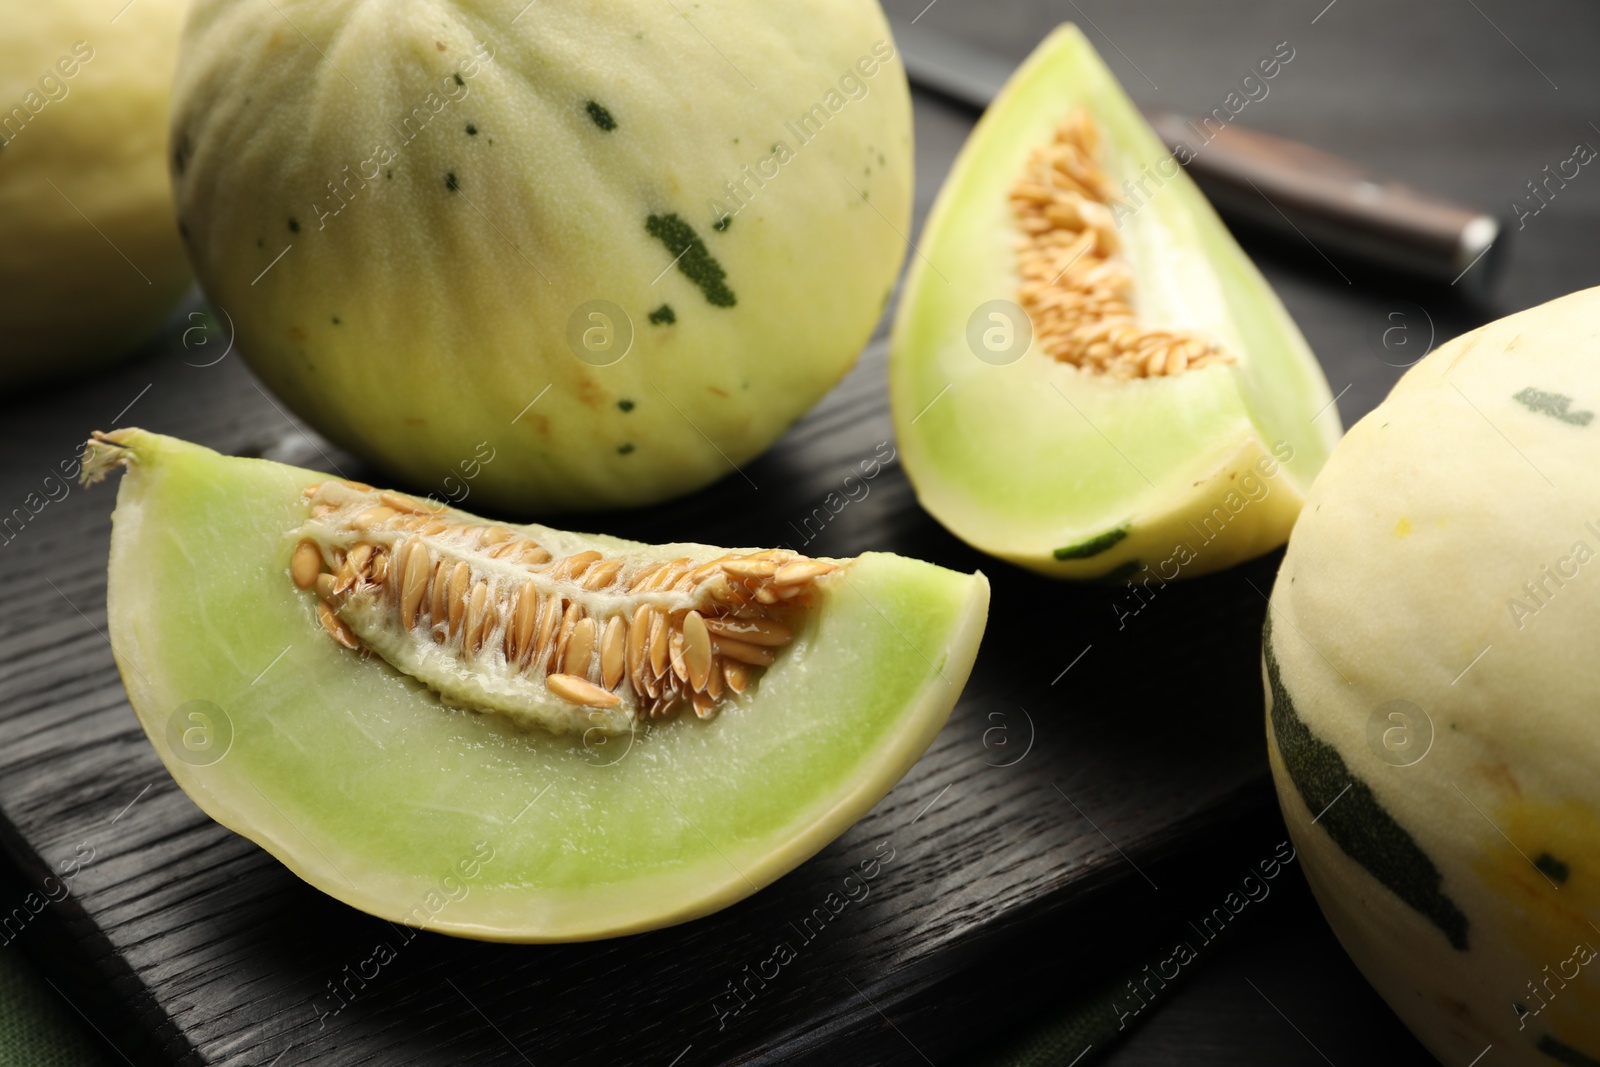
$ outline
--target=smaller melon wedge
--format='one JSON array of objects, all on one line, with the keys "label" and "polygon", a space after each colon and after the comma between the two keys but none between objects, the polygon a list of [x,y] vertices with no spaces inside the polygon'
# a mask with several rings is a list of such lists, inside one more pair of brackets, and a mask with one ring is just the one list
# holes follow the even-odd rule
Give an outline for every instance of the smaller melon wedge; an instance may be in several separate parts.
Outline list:
[{"label": "smaller melon wedge", "polygon": [[976,127],[934,204],[892,330],[890,396],[903,462],[923,506],[953,533],[982,551],[1054,576],[1085,578],[1147,570],[1164,580],[1215,571],[1283,544],[1309,485],[1341,431],[1329,388],[1312,353],[1279,301],[1182,168],[1148,126],[1081,32],[1067,24],[1053,33],[1019,69]]},{"label": "smaller melon wedge", "polygon": [[767,885],[841,834],[889,791],[941,730],[971,670],[987,614],[987,580],[884,553],[837,561],[687,544],[653,546],[532,526],[504,527],[428,502],[266,461],[230,458],[179,440],[132,429],[94,436],[85,455],[85,480],[125,467],[114,515],[108,590],[109,634],[133,709],[175,780],[211,817],[262,845],[300,877],[342,901],[383,918],[465,937],[518,942],[584,940],[641,931],[706,915]]}]

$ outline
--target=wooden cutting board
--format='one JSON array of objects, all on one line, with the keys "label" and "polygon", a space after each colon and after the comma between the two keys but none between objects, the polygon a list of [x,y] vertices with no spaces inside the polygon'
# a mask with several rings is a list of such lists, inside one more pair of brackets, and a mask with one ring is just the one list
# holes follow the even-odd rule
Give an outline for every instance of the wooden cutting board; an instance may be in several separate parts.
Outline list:
[{"label": "wooden cutting board", "polygon": [[[998,949],[1075,919],[1086,946],[1117,941],[1103,917],[1149,900],[1193,852],[1268,806],[1258,637],[1277,557],[1163,590],[1142,605],[1114,586],[1051,583],[973,553],[921,512],[896,461],[846,498],[843,477],[893,453],[881,333],[846,380],[766,456],[690,499],[637,512],[574,517],[564,525],[643,539],[786,545],[824,556],[888,550],[991,576],[994,600],[982,654],[957,711],[924,758],[868,817],[798,870],[736,907],[681,927],[603,943],[522,947],[473,943],[397,927],[353,910],[303,884],[260,848],[209,821],[172,783],[128,708],[106,636],[105,569],[114,489],[82,490],[64,477],[89,430],[134,424],[238,453],[364,476],[359,464],[301,430],[227,349],[226,327],[187,312],[148,359],[26,398],[6,412],[0,502],[28,512],[0,547],[0,843],[26,880],[0,907],[0,942],[26,936],[58,984],[130,1062],[259,1065],[617,1063],[943,1062],[1051,991],[1050,959],[1008,972],[1016,990],[974,989],[963,976]],[[969,121],[918,100],[923,208]],[[866,865],[876,873],[865,896],[844,896],[844,877]],[[981,1027],[959,1006],[983,1004]]]},{"label": "wooden cutting board", "polygon": [[[0,623],[0,803],[6,849],[41,895],[60,896],[31,921],[61,929],[60,973],[74,991],[109,993],[122,1010],[82,1006],[126,1053],[158,1062],[252,1064],[668,1062],[692,1045],[692,1063],[777,1061],[805,1049],[854,1061],[909,1051],[884,1018],[941,978],[948,963],[1099,888],[1154,893],[1147,866],[1182,842],[1264,803],[1258,637],[1274,561],[1167,590],[1118,628],[1115,587],[1050,584],[973,554],[922,513],[896,464],[833,515],[825,502],[860,460],[892,449],[879,340],[849,378],[770,455],[690,500],[629,515],[587,516],[571,525],[642,538],[799,545],[795,527],[821,507],[830,517],[806,550],[833,556],[880,548],[988,573],[995,584],[991,620],[978,666],[951,723],[903,782],[863,821],[806,865],[748,901],[709,918],[657,933],[592,944],[520,947],[472,943],[396,927],[354,911],[300,882],[267,853],[208,820],[169,779],[127,705],[105,634],[105,567],[113,489],[80,490],[51,475],[90,429],[135,423],[222,449],[319,465],[316,447],[260,391],[234,355],[211,367],[181,347],[38,403],[21,417],[35,433],[9,447],[0,493],[9,502],[36,490],[47,503],[1,550],[0,596],[11,608]],[[865,863],[877,876],[850,900],[842,880]],[[346,473],[358,466],[319,443]],[[795,956],[780,967],[772,961],[781,943]]]}]

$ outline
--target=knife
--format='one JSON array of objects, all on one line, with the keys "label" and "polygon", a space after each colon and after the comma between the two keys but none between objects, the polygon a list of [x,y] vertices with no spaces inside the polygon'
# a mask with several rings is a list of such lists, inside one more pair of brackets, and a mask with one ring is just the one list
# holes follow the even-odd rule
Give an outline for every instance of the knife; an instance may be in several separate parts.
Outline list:
[{"label": "knife", "polygon": [[[1504,258],[1503,226],[1493,215],[1373,173],[1349,161],[1310,146],[1229,123],[1216,130],[1169,112],[1145,110],[1147,120],[1169,149],[1191,157],[1185,167],[1219,211],[1233,221],[1256,225],[1291,240],[1303,239],[1325,257],[1334,254],[1432,282],[1467,287],[1481,295],[1493,281]],[[895,39],[911,84],[981,111],[993,101],[1013,70],[1011,62],[931,29],[894,22]]]}]

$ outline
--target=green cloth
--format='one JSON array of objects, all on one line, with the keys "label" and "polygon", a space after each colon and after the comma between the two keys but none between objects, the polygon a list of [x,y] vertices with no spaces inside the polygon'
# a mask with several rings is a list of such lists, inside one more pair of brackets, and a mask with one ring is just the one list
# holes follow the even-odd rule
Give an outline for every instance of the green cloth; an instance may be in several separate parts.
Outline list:
[{"label": "green cloth", "polygon": [[78,1012],[59,995],[15,945],[0,946],[0,1067],[107,1067],[108,1062],[91,1027]]}]

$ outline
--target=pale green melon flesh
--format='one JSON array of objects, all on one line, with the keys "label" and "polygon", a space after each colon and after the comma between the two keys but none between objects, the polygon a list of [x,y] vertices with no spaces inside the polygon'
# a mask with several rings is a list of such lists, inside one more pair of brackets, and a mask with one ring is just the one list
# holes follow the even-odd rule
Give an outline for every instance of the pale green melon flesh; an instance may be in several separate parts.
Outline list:
[{"label": "pale green melon flesh", "polygon": [[[1147,325],[1196,330],[1219,340],[1238,362],[1164,378],[1119,381],[1076,371],[1033,348],[1010,365],[994,366],[977,358],[966,341],[967,320],[977,306],[994,299],[1017,301],[1016,224],[1007,196],[1029,157],[1080,104],[1087,108],[1102,132],[1105,169],[1118,185],[1152,172],[1169,155],[1077,28],[1065,25],[1043,43],[981,120],[950,175],[923,233],[895,325],[891,364],[892,400],[905,466],[925,507],[956,534],[986,552],[1057,575],[1086,576],[1171,555],[1175,540],[1187,537],[1199,557],[1181,571],[1187,575],[1216,569],[1282,544],[1309,483],[1341,431],[1330,393],[1315,359],[1277,298],[1184,172],[1145,182],[1149,197],[1121,222],[1120,235],[1135,276],[1138,310]],[[1216,507],[1275,445],[1278,456],[1293,455],[1280,469],[1254,468],[1266,491],[1241,508],[1227,507],[1227,537],[1212,544],[1186,528]],[[1104,551],[1063,561],[1054,553],[1126,526],[1127,534]]]},{"label": "pale green melon flesh", "polygon": [[[973,663],[987,610],[987,581],[883,553],[859,557],[827,591],[808,625],[752,689],[705,723],[689,717],[595,743],[519,731],[495,716],[453,709],[376,657],[364,658],[330,641],[287,573],[293,530],[305,517],[302,489],[326,476],[273,463],[230,458],[169,438],[133,431],[118,437],[133,448],[114,517],[108,600],[111,637],[133,707],[175,779],[210,816],[258,842],[311,884],[371,914],[460,935],[508,941],[577,940],[648,929],[707,914],[766,885],[818,850],[869,810],[921,755],[947,718]],[[232,724],[232,748],[211,766],[194,766],[169,740],[169,718],[195,699],[214,703]]]}]

